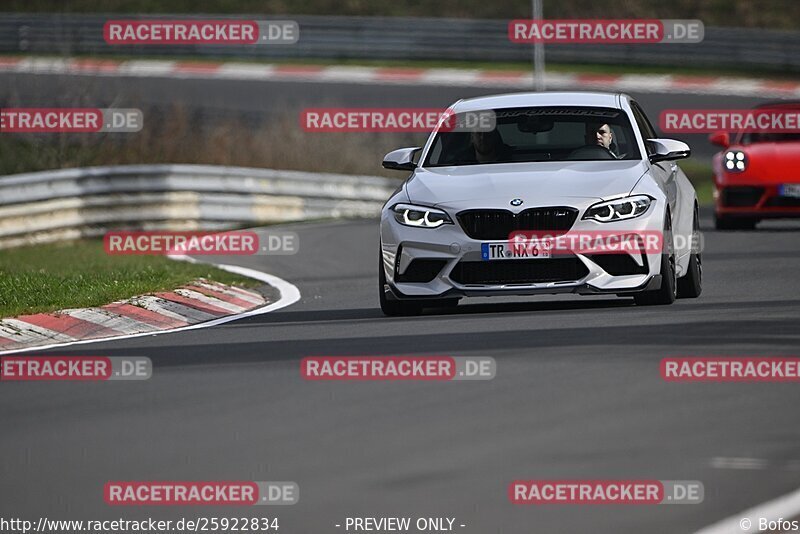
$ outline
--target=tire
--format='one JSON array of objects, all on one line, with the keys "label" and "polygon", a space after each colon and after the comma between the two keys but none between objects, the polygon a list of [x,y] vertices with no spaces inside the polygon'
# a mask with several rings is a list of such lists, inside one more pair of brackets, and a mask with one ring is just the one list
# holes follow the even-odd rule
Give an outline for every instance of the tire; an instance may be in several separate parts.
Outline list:
[{"label": "tire", "polygon": [[383,313],[387,316],[415,316],[421,314],[423,306],[421,302],[412,300],[399,300],[387,298],[386,289],[386,277],[382,260],[379,254],[379,297],[380,307]]},{"label": "tire", "polygon": [[675,260],[674,245],[672,234],[671,215],[667,212],[666,217],[665,228],[663,234],[663,240],[667,247],[666,253],[661,255],[661,285],[659,289],[638,293],[634,295],[634,300],[636,304],[641,306],[660,305],[670,305],[677,299],[677,284]]},{"label": "tire", "polygon": [[733,230],[754,230],[759,219],[748,217],[732,217],[715,214],[715,229],[720,231]]},{"label": "tire", "polygon": [[[698,249],[697,253],[692,253],[690,257],[687,274],[677,280],[677,298],[698,298],[702,292],[702,260],[701,253]],[[699,211],[696,205],[695,208],[693,226],[693,235],[699,234]],[[692,242],[698,242],[695,238]]]}]

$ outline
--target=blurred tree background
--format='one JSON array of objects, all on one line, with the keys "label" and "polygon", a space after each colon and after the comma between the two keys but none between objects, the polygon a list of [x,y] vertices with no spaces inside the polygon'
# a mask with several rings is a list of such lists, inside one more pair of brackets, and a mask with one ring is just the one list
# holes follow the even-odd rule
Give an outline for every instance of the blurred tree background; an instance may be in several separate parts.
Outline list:
[{"label": "blurred tree background", "polygon": [[[392,16],[477,18],[529,18],[531,13],[531,0],[369,0],[1,0],[0,12],[110,12],[147,13],[247,13],[276,15],[280,14]],[[595,0],[544,0],[545,18],[655,18],[700,19],[708,26],[769,28],[790,30],[800,28],[800,0],[636,0],[617,0],[610,2],[599,2]]]}]

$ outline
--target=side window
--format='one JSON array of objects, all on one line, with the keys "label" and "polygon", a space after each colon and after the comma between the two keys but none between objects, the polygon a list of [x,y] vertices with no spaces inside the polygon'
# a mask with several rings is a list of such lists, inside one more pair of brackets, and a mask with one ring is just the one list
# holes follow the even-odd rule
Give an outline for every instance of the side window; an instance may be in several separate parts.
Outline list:
[{"label": "side window", "polygon": [[631,101],[631,105],[637,125],[644,139],[653,138],[657,138],[657,135],[652,125],[644,113],[636,102]]}]

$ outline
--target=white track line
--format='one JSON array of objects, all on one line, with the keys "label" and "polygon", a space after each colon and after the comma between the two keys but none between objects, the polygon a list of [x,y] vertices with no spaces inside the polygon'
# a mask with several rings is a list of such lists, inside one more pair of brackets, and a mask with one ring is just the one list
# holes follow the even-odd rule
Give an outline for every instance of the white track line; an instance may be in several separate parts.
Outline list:
[{"label": "white track line", "polygon": [[[695,534],[741,534],[745,532],[759,532],[758,525],[760,518],[764,518],[768,521],[774,521],[780,518],[791,519],[800,514],[800,489],[794,492],[751,508],[697,531]],[[746,518],[751,522],[750,530],[743,530],[741,521]]]},{"label": "white track line", "polygon": [[[278,277],[253,269],[238,266],[222,264],[211,264],[220,269],[261,281],[277,289],[281,297],[275,302],[263,307],[254,309],[238,314],[222,317],[204,322],[173,329],[109,337],[99,339],[83,340],[12,350],[0,351],[0,355],[15,354],[26,352],[39,351],[75,345],[111,341],[179,332],[197,329],[207,328],[248,317],[265,314],[288,306],[300,300],[301,296],[299,289],[292,284]],[[169,256],[171,259],[193,263],[201,263],[194,259],[186,256]]]}]

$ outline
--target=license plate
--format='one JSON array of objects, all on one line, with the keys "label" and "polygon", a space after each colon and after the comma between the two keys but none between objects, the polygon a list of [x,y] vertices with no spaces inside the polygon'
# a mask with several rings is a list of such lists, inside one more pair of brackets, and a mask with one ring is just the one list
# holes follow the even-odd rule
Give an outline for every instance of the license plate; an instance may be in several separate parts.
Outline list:
[{"label": "license plate", "polygon": [[782,184],[779,189],[779,195],[786,197],[800,198],[800,184]]},{"label": "license plate", "polygon": [[551,257],[551,248],[540,245],[523,245],[511,246],[507,243],[482,243],[482,259],[486,261],[521,259],[546,259]]}]

